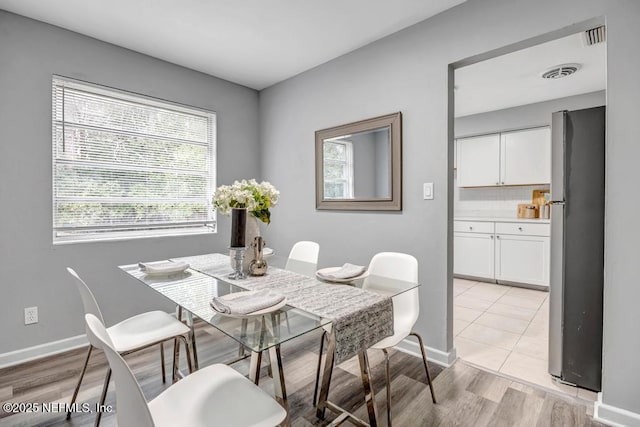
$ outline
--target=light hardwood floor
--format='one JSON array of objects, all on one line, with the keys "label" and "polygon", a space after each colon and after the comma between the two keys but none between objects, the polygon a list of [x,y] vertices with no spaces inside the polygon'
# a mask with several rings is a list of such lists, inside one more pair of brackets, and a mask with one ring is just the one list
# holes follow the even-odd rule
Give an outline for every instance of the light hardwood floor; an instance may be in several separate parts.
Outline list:
[{"label": "light hardwood floor", "polygon": [[[420,359],[397,351],[391,351],[393,419],[395,426],[599,426],[589,415],[590,407],[588,402],[571,397],[556,395],[477,369],[460,360],[445,370],[436,365],[430,364],[438,404],[432,404]],[[68,402],[87,350],[79,349],[42,360],[0,370],[0,402]],[[320,332],[290,341],[282,349],[292,425],[296,427],[327,425],[334,417],[328,411],[326,420],[317,419],[311,403]],[[366,416],[357,360],[356,357],[335,368],[330,399],[364,420]],[[146,396],[150,400],[171,384],[161,382],[158,348],[153,348],[126,357]],[[199,323],[197,333],[201,366],[233,359],[237,350],[235,342],[212,329]],[[0,425],[19,426],[93,426],[94,414],[76,414],[67,422],[64,413],[8,414],[0,410]],[[101,351],[95,351],[79,396],[79,402],[96,402],[100,393],[107,362]],[[381,425],[386,425],[386,398],[382,352],[369,351]],[[262,370],[261,386],[270,394],[273,389],[266,368]],[[104,413],[101,426],[116,425],[115,413]],[[246,375],[248,367],[247,360],[232,365]],[[107,404],[115,405],[113,383],[107,398]],[[171,350],[167,344],[166,361],[169,371]]]}]

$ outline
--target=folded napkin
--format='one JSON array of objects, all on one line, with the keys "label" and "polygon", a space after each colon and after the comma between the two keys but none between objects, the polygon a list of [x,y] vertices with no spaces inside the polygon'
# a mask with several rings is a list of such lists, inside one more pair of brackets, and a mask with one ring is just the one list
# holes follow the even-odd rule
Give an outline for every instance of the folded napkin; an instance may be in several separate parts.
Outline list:
[{"label": "folded napkin", "polygon": [[183,261],[177,261],[175,262],[166,260],[168,261],[147,262],[143,263],[143,262],[138,263],[141,270],[148,274],[167,274],[175,272],[183,271],[189,268],[189,264]]},{"label": "folded napkin", "polygon": [[352,264],[346,262],[341,268],[330,273],[326,273],[318,272],[318,275],[322,277],[330,280],[335,279],[346,279],[355,277],[360,275],[366,271],[366,267]]},{"label": "folded napkin", "polygon": [[210,303],[211,307],[218,312],[225,314],[241,315],[248,314],[276,305],[284,300],[285,296],[267,289],[253,293],[236,297],[232,294],[219,297],[214,297]]}]

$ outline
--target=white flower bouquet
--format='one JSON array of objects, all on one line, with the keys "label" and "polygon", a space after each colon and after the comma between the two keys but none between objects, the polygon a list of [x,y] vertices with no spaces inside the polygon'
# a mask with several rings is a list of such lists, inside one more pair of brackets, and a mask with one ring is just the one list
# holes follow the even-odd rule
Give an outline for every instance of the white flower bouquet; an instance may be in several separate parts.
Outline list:
[{"label": "white flower bouquet", "polygon": [[253,179],[249,180],[236,181],[231,185],[224,185],[217,188],[213,198],[213,205],[222,215],[229,215],[232,208],[246,208],[250,214],[265,223],[270,223],[270,208],[276,205],[278,201],[279,193],[273,185],[264,181],[260,183]]}]

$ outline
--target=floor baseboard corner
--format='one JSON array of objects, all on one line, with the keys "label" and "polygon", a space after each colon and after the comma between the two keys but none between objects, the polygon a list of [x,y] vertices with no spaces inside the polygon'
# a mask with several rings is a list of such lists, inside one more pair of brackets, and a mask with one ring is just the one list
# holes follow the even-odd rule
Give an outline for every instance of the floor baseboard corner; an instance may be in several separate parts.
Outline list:
[{"label": "floor baseboard corner", "polygon": [[594,420],[616,427],[640,427],[640,414],[627,410],[603,403],[602,398],[602,392],[599,392],[597,401],[594,404]]},{"label": "floor baseboard corner", "polygon": [[[451,366],[457,358],[455,350],[449,352],[445,352],[431,347],[425,346],[425,350],[427,358],[430,361],[446,368]],[[419,344],[415,340],[405,339],[396,346],[398,350],[412,355],[418,357],[422,357],[420,351]]]}]

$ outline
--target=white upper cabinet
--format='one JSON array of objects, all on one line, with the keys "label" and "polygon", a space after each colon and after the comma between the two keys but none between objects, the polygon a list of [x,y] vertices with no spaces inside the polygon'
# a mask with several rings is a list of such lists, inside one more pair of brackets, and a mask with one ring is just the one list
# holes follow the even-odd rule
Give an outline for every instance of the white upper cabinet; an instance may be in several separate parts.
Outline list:
[{"label": "white upper cabinet", "polygon": [[545,184],[550,183],[551,173],[551,142],[550,131],[549,127],[545,127],[505,133],[501,133],[501,185]]},{"label": "white upper cabinet", "polygon": [[457,139],[457,185],[460,187],[492,186],[499,185],[500,177],[500,134],[482,135],[481,136]]},{"label": "white upper cabinet", "polygon": [[476,187],[506,185],[517,185],[546,184],[550,183],[551,156],[551,144],[550,131],[549,127],[543,127],[457,139],[457,187]]}]

